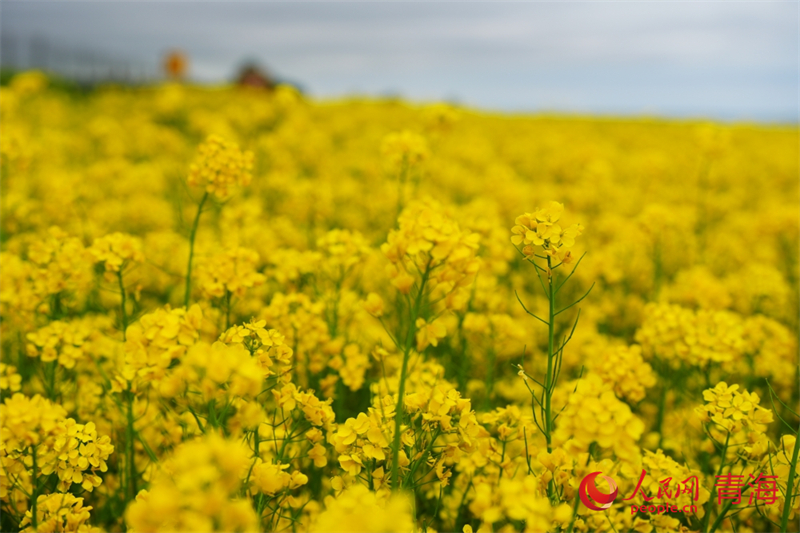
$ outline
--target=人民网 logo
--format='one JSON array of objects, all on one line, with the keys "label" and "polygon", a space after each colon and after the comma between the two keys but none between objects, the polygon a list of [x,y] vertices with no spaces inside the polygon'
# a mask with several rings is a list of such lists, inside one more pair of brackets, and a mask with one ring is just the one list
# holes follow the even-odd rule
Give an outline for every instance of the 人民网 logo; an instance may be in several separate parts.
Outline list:
[{"label": "\u4eba\u6c11\u7f51 logo", "polygon": [[[579,496],[584,505],[588,508],[597,511],[604,510],[610,508],[618,493],[618,489],[617,485],[613,479],[604,475],[600,472],[593,472],[584,477],[579,486]],[[595,485],[595,479],[599,474],[609,485],[610,492],[607,494],[598,490]]]}]

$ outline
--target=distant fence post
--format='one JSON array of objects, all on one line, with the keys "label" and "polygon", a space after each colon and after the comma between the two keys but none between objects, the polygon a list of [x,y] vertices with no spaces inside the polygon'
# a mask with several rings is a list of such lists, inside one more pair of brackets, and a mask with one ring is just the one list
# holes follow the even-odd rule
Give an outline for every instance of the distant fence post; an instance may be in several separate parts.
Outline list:
[{"label": "distant fence post", "polygon": [[37,35],[24,37],[12,33],[4,32],[0,37],[0,68],[18,70],[38,69],[82,85],[90,86],[101,83],[144,84],[162,78],[156,63],[150,64],[107,55],[102,52],[85,48],[64,45],[52,42],[45,37]]}]

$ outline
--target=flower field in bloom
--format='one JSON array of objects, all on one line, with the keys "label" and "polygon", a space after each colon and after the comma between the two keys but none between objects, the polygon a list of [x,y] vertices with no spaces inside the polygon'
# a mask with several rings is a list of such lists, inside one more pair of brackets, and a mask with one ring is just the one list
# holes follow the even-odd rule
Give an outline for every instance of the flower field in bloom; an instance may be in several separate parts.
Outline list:
[{"label": "flower field in bloom", "polygon": [[608,118],[500,115],[450,106],[363,99],[319,103],[283,86],[273,92],[170,84],[144,88],[108,87],[81,93],[53,86],[43,74],[20,73],[2,88],[0,304],[2,343],[0,370],[0,530],[5,531],[328,531],[735,532],[797,531],[800,526],[800,470],[798,466],[798,244],[800,240],[798,127]]}]

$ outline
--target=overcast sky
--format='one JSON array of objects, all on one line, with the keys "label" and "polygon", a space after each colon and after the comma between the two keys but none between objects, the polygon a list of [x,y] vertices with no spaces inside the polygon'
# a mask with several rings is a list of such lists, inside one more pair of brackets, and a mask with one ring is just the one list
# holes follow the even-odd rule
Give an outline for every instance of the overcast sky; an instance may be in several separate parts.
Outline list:
[{"label": "overcast sky", "polygon": [[487,109],[694,116],[769,121],[798,121],[798,48],[799,2],[647,2],[421,3],[403,2],[355,3],[181,2],[2,2],[0,29],[23,43],[36,35],[61,48],[98,50],[110,57],[156,66],[165,50],[176,47],[189,53],[192,79],[207,82],[229,79],[243,59],[256,59],[280,77],[295,81],[313,96],[330,97],[350,94],[399,95],[415,100],[446,99]]}]

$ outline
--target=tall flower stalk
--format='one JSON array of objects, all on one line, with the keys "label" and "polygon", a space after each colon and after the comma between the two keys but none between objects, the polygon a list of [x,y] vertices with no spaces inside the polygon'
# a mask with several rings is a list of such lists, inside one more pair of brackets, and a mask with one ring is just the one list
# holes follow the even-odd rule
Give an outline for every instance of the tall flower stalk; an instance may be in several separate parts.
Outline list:
[{"label": "tall flower stalk", "polygon": [[409,305],[407,310],[408,314],[407,330],[403,344],[397,347],[402,351],[403,358],[398,389],[398,398],[395,415],[395,429],[392,447],[393,457],[391,474],[392,486],[395,489],[399,488],[399,456],[401,445],[401,437],[404,406],[405,388],[408,370],[408,361],[414,345],[414,341],[417,335],[417,322],[428,278],[430,274],[430,263],[423,272],[417,292],[413,299],[413,304]]},{"label": "tall flower stalk", "polygon": [[205,203],[212,196],[219,200],[226,200],[237,186],[248,186],[252,179],[251,171],[253,164],[253,156],[252,152],[241,150],[237,144],[226,140],[216,135],[211,135],[199,146],[197,157],[190,167],[190,171],[187,180],[188,185],[203,187],[204,193],[198,205],[189,236],[189,253],[185,283],[184,305],[188,308],[191,300],[191,280],[195,241],[200,219]]},{"label": "tall flower stalk", "polygon": [[[548,314],[546,319],[540,317],[528,309],[517,293],[516,296],[526,313],[548,326],[548,342],[546,368],[543,383],[527,373],[524,369],[520,367],[520,374],[526,378],[525,383],[531,393],[534,421],[546,439],[548,452],[552,452],[552,437],[555,419],[552,399],[561,371],[564,349],[574,333],[580,316],[579,311],[569,334],[558,343],[556,339],[556,318],[586,298],[594,285],[582,296],[573,302],[559,309],[556,297],[575,272],[583,256],[576,262],[571,272],[562,279],[558,279],[557,270],[573,262],[573,257],[569,249],[584,229],[580,224],[574,224],[563,230],[558,222],[563,211],[563,204],[551,201],[546,207],[517,217],[511,239],[526,261],[533,265],[541,288],[548,302]],[[540,388],[538,394],[528,385],[527,378],[531,378]]]},{"label": "tall flower stalk", "polygon": [[398,183],[397,212],[396,216],[399,217],[405,206],[405,189],[410,177],[418,175],[421,164],[429,157],[429,149],[425,137],[408,130],[388,134],[383,140],[381,150],[385,165],[390,173],[396,178]]},{"label": "tall flower stalk", "polygon": [[381,321],[402,357],[398,386],[398,397],[395,409],[395,429],[392,448],[391,485],[394,491],[400,488],[399,462],[401,449],[408,364],[413,351],[421,353],[430,345],[436,346],[439,338],[445,337],[446,330],[436,319],[446,312],[452,311],[462,299],[453,297],[473,283],[480,264],[476,254],[478,246],[478,235],[460,229],[457,223],[446,215],[440,204],[431,200],[411,202],[399,217],[397,230],[392,230],[381,249],[391,263],[389,271],[392,285],[401,293],[397,299],[399,307],[398,325],[394,333]]},{"label": "tall flower stalk", "polygon": [[[127,295],[124,275],[126,268],[132,264],[144,263],[144,257],[139,239],[125,234],[115,233],[95,240],[90,250],[96,261],[104,265],[107,279],[111,280],[116,279],[120,293],[120,325],[122,332],[123,342],[127,342],[127,331],[129,323],[129,317],[127,311]],[[136,435],[133,410],[136,394],[129,380],[123,394],[125,406],[125,473],[123,477],[126,481],[125,490],[125,502],[133,501],[138,491],[138,476],[135,463],[135,449],[134,442]]]},{"label": "tall flower stalk", "polygon": [[184,306],[188,308],[190,302],[191,288],[191,282],[192,266],[194,254],[194,245],[199,222],[203,207],[208,197],[208,192],[206,192],[199,203],[192,227],[191,227],[189,239],[189,252],[187,269],[187,273],[185,281],[185,287]]}]

